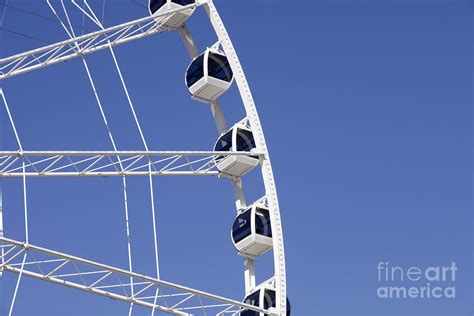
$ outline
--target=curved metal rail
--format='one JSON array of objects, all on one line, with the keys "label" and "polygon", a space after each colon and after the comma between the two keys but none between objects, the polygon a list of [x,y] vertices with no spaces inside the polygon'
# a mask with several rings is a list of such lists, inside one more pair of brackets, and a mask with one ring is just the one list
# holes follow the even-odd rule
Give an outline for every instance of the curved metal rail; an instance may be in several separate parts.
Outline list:
[{"label": "curved metal rail", "polygon": [[235,79],[255,138],[257,150],[262,153],[261,159],[262,172],[267,200],[271,213],[271,222],[273,238],[273,246],[275,277],[276,291],[276,308],[281,316],[286,314],[286,269],[281,219],[276,187],[268,151],[262,127],[251,91],[238,57],[229,35],[219,14],[212,0],[208,0],[204,7],[207,11],[215,31],[219,39],[221,45],[228,59],[235,76]]}]

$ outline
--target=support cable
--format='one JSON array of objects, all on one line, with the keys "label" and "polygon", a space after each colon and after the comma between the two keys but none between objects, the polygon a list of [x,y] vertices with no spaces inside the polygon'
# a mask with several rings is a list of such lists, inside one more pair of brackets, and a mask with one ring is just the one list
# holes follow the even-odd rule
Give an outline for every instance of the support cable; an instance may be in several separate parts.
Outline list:
[{"label": "support cable", "polygon": [[157,233],[156,226],[155,207],[153,189],[153,181],[150,169],[149,176],[150,196],[151,199],[152,217],[153,226],[154,242],[155,258],[157,279],[160,279],[160,274],[158,262],[158,254]]},{"label": "support cable", "polygon": [[[4,11],[8,8],[8,9],[12,10],[26,14],[43,19],[45,21],[50,22],[55,24],[59,23],[56,19],[44,16],[40,14],[27,10],[15,6],[9,5],[8,4],[8,0],[6,0],[6,3],[4,4],[0,4],[0,6],[3,6],[4,8],[3,12]],[[80,29],[80,27],[76,25],[73,25],[73,28],[78,29]],[[0,28],[2,25],[2,23],[0,23]]]},{"label": "support cable", "polygon": [[[25,235],[25,240],[27,244],[29,241],[28,214],[27,193],[26,174],[25,159],[22,159],[22,169],[23,187],[23,191],[24,213]],[[6,99],[2,88],[0,88],[0,93],[2,97],[9,119],[11,125],[19,148],[19,153],[21,156],[23,152],[23,148],[15,125]]]},{"label": "support cable", "polygon": [[[136,113],[135,108],[132,101],[126,84],[119,65],[113,48],[110,40],[107,40],[112,57],[117,71],[130,108],[136,124],[138,130],[143,144],[146,151],[149,151],[149,149]],[[155,207],[153,185],[153,180],[151,175],[152,169],[152,165],[150,160],[148,164],[149,178],[149,182],[151,202],[152,219],[153,223],[154,243],[155,257],[156,273],[156,277],[160,279],[159,263],[158,254],[158,243],[157,241]],[[73,0],[72,1],[73,4],[88,17],[97,25],[102,29],[104,29],[103,24],[101,23],[88,3],[87,0],[83,0],[85,4],[92,16],[90,15],[83,9]]]},{"label": "support cable", "polygon": [[19,147],[20,152],[23,152],[23,148],[17,131],[16,127],[12,118],[12,116],[6,99],[2,88],[0,88],[0,93],[2,96],[3,101],[11,124],[13,129],[13,130],[17,143]]},{"label": "support cable", "polygon": [[[0,237],[3,237],[4,235],[3,224],[3,191],[1,185],[0,188]],[[0,268],[0,279],[1,279],[3,272],[3,265],[5,261],[5,248],[3,247],[1,247],[0,255],[1,257],[1,262],[2,266]]]},{"label": "support cable", "polygon": [[4,8],[2,14],[2,16],[0,22],[0,29],[3,25],[3,23],[5,18],[6,12],[8,1],[9,0],[5,0]]},{"label": "support cable", "polygon": [[[118,151],[115,141],[106,116],[92,76],[87,62],[82,55],[82,59],[85,70],[92,89],[104,124],[114,151]],[[133,271],[130,228],[129,221],[129,217],[128,198],[126,177],[122,175],[122,181],[125,215],[125,221],[127,241],[128,260],[129,270],[131,272]],[[61,1],[62,6],[71,31],[71,34],[67,29],[48,0],[47,2],[54,14],[70,37],[71,38],[75,37],[75,33],[73,29],[66,9],[62,0]],[[133,278],[130,278],[130,283],[131,295],[134,295],[134,285]],[[125,171],[120,157],[118,155],[118,163],[122,172]],[[129,314],[131,316],[133,305],[133,301],[130,305]],[[76,43],[76,47],[78,47],[77,42]],[[83,22],[84,24],[84,17]]]},{"label": "support cable", "polygon": [[104,24],[105,12],[106,0],[103,0],[102,13],[101,19],[101,23],[102,25]]},{"label": "support cable", "polygon": [[144,4],[139,3],[135,0],[131,0],[132,2],[132,3],[136,4],[136,5],[141,7],[147,9],[147,6],[143,5]]},{"label": "support cable", "polygon": [[[140,124],[132,101],[122,73],[121,69],[119,65],[113,48],[111,44],[110,40],[107,40],[112,57],[120,79],[123,89],[125,93],[133,116],[143,144],[146,151],[149,151],[149,149],[146,141]],[[72,0],[72,3],[81,11],[103,30],[105,29],[86,0],[84,2],[89,10],[91,12],[92,16],[89,14],[78,5],[75,0]]]},{"label": "support cable", "polygon": [[15,31],[8,29],[4,27],[0,27],[0,30],[6,32],[16,35],[26,38],[38,41],[39,42],[46,44],[51,44],[51,42],[35,37],[30,35]]},{"label": "support cable", "polygon": [[17,8],[10,5],[8,5],[8,0],[5,0],[5,3],[0,5],[3,6],[3,10],[2,15],[0,21],[0,30],[13,34],[38,41],[43,43],[50,44],[52,44],[51,43],[42,39],[26,34],[16,31],[8,29],[6,29],[3,25],[5,18],[7,8],[15,10],[45,19],[51,21],[51,19],[34,13],[29,11]]},{"label": "support cable", "polygon": [[[159,288],[157,288],[155,292],[153,304],[153,306],[156,306],[157,296],[158,296]],[[154,316],[155,308],[153,308],[151,314],[151,316]]]},{"label": "support cable", "polygon": [[10,306],[9,315],[10,316],[12,315],[13,310],[17,295],[19,286],[23,272],[24,267],[27,255],[27,254],[25,251],[22,262],[20,271],[18,277],[11,304]]}]

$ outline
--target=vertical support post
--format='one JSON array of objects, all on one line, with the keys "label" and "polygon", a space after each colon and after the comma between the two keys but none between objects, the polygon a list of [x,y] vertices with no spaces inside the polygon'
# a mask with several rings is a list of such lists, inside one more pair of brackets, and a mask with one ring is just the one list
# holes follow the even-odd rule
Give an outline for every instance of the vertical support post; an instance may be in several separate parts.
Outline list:
[{"label": "vertical support post", "polygon": [[199,55],[199,51],[197,46],[188,29],[185,23],[183,23],[178,29],[179,34],[191,59],[193,59]]},{"label": "vertical support post", "polygon": [[243,183],[240,177],[237,179],[232,181],[232,183],[234,195],[235,202],[237,211],[241,210],[247,207],[245,196],[243,190]]},{"label": "vertical support post", "polygon": [[254,263],[254,259],[252,258],[245,258],[244,263],[245,270],[244,274],[245,278],[245,287],[246,295],[250,294],[251,291],[255,288],[256,284],[255,274]]},{"label": "vertical support post", "polygon": [[212,100],[210,104],[212,114],[216,124],[216,126],[220,134],[227,130],[227,124],[221,107],[218,100]]}]

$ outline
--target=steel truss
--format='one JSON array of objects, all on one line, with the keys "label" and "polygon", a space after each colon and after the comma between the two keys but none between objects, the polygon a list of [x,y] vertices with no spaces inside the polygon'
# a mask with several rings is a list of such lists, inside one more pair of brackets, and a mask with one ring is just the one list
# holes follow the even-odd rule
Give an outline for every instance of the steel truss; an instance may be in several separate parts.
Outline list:
[{"label": "steel truss", "polygon": [[[257,155],[253,152],[226,152],[204,151],[43,151],[11,151],[9,152],[0,152],[0,177],[23,177],[24,173],[28,177],[75,176],[142,176],[146,175],[161,176],[191,175],[196,176],[215,176],[220,174],[216,166],[216,157],[229,156],[244,156]],[[22,168],[25,162],[25,169]]]},{"label": "steel truss", "polygon": [[173,13],[174,13],[197,6],[193,4],[176,10],[171,10],[165,13],[139,19],[70,39],[8,57],[0,59],[0,80],[28,72],[40,68],[62,62],[117,45],[165,31],[171,30],[164,25]]},{"label": "steel truss", "polygon": [[[147,276],[102,264],[33,245],[6,238],[0,236],[0,246],[2,250],[0,269],[53,283],[122,301],[176,315],[201,315],[211,314],[220,315],[235,314],[244,309],[260,312],[269,313],[266,310],[216,295],[186,287]],[[133,283],[134,294],[131,294],[130,287]],[[22,259],[25,254],[27,259],[23,264]],[[156,295],[156,305],[154,303]]]}]

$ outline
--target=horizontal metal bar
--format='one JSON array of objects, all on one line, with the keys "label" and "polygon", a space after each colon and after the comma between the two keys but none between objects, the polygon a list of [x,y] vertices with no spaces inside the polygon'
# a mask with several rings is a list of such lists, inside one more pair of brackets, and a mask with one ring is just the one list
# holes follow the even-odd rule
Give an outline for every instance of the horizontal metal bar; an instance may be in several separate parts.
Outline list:
[{"label": "horizontal metal bar", "polygon": [[75,44],[75,42],[86,40],[90,38],[119,30],[135,25],[151,21],[157,18],[162,17],[176,13],[197,6],[193,4],[184,7],[166,12],[161,14],[150,16],[145,17],[114,26],[101,30],[89,33],[70,39],[55,43],[35,49],[17,54],[7,57],[0,59],[0,64],[5,64],[18,59],[24,57],[37,54],[43,52],[48,51],[55,48],[63,46],[69,46]]},{"label": "horizontal metal bar", "polygon": [[[135,299],[122,295],[114,293],[101,290],[96,288],[90,287],[72,282],[53,277],[44,277],[44,275],[26,270],[22,270],[22,274],[27,276],[57,284],[73,288],[95,294],[114,299],[126,302],[130,302],[142,306],[177,315],[188,315],[190,314],[170,309],[162,306]],[[9,265],[3,265],[3,270],[12,272],[19,273],[21,269],[13,267]]]},{"label": "horizontal metal bar", "polygon": [[[59,262],[63,262],[65,260],[61,259],[55,259],[51,260],[47,260],[37,261],[26,262],[25,261],[24,266],[40,264],[49,263]],[[21,263],[17,263],[15,264],[11,264],[11,266],[20,266],[23,264]]]},{"label": "horizontal metal bar", "polygon": [[87,271],[85,272],[78,272],[65,274],[61,274],[51,275],[51,277],[61,278],[66,277],[78,276],[83,275],[89,275],[100,274],[104,274],[108,272],[106,271]]},{"label": "horizontal metal bar", "polygon": [[173,156],[177,155],[188,156],[238,156],[262,155],[257,152],[247,152],[241,151],[237,152],[227,151],[0,151],[0,158],[11,156],[17,157],[30,156],[136,156],[140,155],[147,156]]},{"label": "horizontal metal bar", "polygon": [[[96,177],[125,176],[174,176],[213,176],[218,175],[231,178],[233,176],[221,174],[217,167],[217,157],[241,156],[245,157],[258,157],[259,153],[254,152],[200,151],[0,151],[0,161],[11,161],[8,165],[0,170],[0,178],[31,177],[64,177],[73,176]],[[151,172],[149,168],[150,162],[152,166]]]},{"label": "horizontal metal bar", "polygon": [[4,79],[68,60],[114,46],[155,34],[164,31],[172,30],[165,26],[165,22],[171,15],[197,6],[196,4],[191,4],[186,6],[155,15],[146,17],[80,36],[25,52],[1,59],[0,60],[0,80]]},{"label": "horizontal metal bar", "polygon": [[[200,172],[184,171],[150,171],[152,172],[144,171],[114,172],[110,171],[110,172],[63,172],[46,173],[32,172],[26,172],[25,175],[27,177],[69,177],[73,176],[94,177],[104,177],[127,176],[146,176],[150,175],[155,176],[216,176],[220,175],[220,171],[204,171]],[[23,177],[23,172],[18,172],[16,173],[1,173],[0,178],[14,178]]]}]

